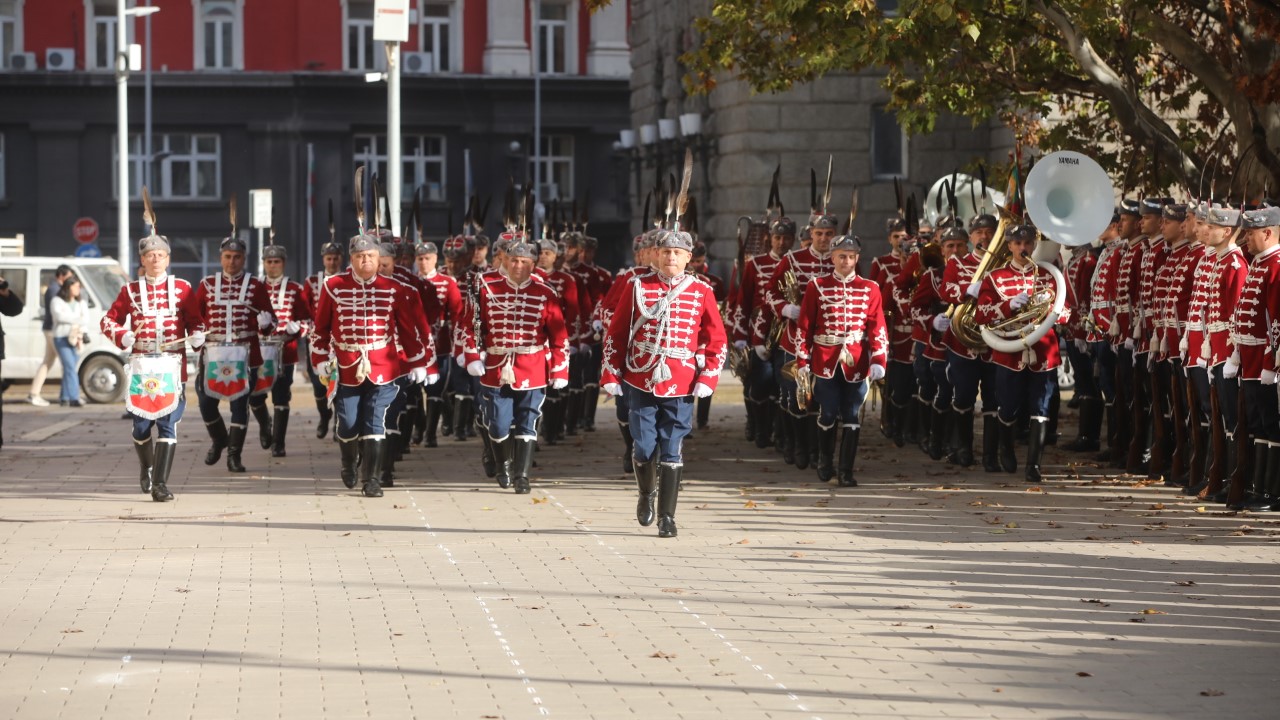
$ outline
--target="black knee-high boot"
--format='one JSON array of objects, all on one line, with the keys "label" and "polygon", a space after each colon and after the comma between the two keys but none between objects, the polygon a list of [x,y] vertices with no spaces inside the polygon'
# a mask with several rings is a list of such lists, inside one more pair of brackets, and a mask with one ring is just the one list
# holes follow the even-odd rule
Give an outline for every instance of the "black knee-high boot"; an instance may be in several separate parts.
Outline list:
[{"label": "black knee-high boot", "polygon": [[354,439],[339,442],[341,461],[341,480],[346,488],[353,489],[357,483],[357,479],[359,460],[360,444],[358,440]]},{"label": "black knee-high boot", "polygon": [[264,400],[263,404],[257,406],[250,404],[250,408],[252,413],[259,425],[259,436],[260,446],[265,450],[271,449],[273,439],[272,426],[272,420]]},{"label": "black knee-high boot", "polygon": [[176,439],[162,439],[156,442],[154,456],[154,462],[151,473],[152,481],[150,493],[153,501],[160,502],[172,501],[174,497],[167,487],[167,480],[169,479],[176,449]]},{"label": "black knee-high boot", "polygon": [[153,481],[153,467],[155,463],[155,445],[152,437],[148,436],[145,441],[134,440],[140,468],[140,484],[142,493],[150,493]]},{"label": "black knee-high boot", "polygon": [[842,487],[854,487],[858,484],[854,476],[854,469],[860,437],[860,426],[854,425],[848,425],[844,428],[839,451],[839,461],[837,473],[838,485]]},{"label": "black knee-high boot", "polygon": [[247,426],[232,424],[229,429],[228,436],[226,467],[230,472],[239,473],[246,472],[241,460],[243,447],[247,433]]},{"label": "black knee-high boot", "polygon": [[659,463],[658,533],[659,537],[664,538],[675,537],[678,532],[674,518],[683,469],[682,465],[667,463]]},{"label": "black knee-high boot", "polygon": [[386,440],[382,438],[367,438],[360,441],[361,447],[360,479],[362,483],[362,494],[366,497],[374,498],[383,496],[380,480],[382,465],[387,452]]},{"label": "black knee-high boot", "polygon": [[212,442],[204,460],[205,465],[213,465],[218,462],[227,446],[229,441],[228,431],[225,423],[220,416],[216,421],[206,422],[206,428]]},{"label": "black knee-high boot", "polygon": [[655,521],[655,503],[658,493],[657,463],[654,459],[649,460],[635,463],[634,468],[634,473],[637,483],[639,494],[636,517],[639,524],[647,527]]},{"label": "black knee-high boot", "polygon": [[285,438],[289,422],[290,410],[289,406],[276,406],[274,409],[274,414],[271,425],[272,429],[272,442],[271,453],[273,457],[286,457]]},{"label": "black knee-high boot", "polygon": [[633,452],[634,442],[628,423],[619,423],[620,432],[624,440],[624,445],[623,468],[625,473],[630,473],[634,471],[633,458],[632,456]]}]

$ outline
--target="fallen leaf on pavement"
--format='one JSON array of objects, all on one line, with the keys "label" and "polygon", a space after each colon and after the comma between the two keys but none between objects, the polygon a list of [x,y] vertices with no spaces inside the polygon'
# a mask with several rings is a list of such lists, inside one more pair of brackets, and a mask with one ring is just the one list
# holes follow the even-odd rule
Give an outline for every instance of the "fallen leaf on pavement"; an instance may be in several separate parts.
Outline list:
[{"label": "fallen leaf on pavement", "polygon": [[757,503],[749,499],[742,507],[750,509],[757,507]]},{"label": "fallen leaf on pavement", "polygon": [[1225,695],[1225,692],[1220,690],[1214,689],[1208,689],[1206,690],[1200,691],[1199,695],[1207,697],[1216,697]]},{"label": "fallen leaf on pavement", "polygon": [[1045,491],[1041,487],[1037,486],[1033,486],[1025,489],[1025,492],[1032,493],[1042,493]]},{"label": "fallen leaf on pavement", "polygon": [[1143,617],[1136,617],[1134,618],[1130,618],[1129,621],[1135,623],[1143,623],[1147,620]]},{"label": "fallen leaf on pavement", "polygon": [[800,552],[794,552],[790,554],[790,557],[795,558],[801,558],[806,557],[806,553]]},{"label": "fallen leaf on pavement", "polygon": [[532,504],[541,504],[549,502],[549,498],[541,498],[536,497],[531,498]]},{"label": "fallen leaf on pavement", "polygon": [[1207,512],[1207,508],[1203,506],[1198,506],[1200,507],[1195,508],[1195,512],[1199,514],[1203,514]]},{"label": "fallen leaf on pavement", "polygon": [[663,588],[660,592],[675,594],[682,594],[686,591],[684,589],[676,588]]},{"label": "fallen leaf on pavement", "polygon": [[1167,507],[1162,503],[1156,503],[1148,507],[1152,510],[1163,510]]},{"label": "fallen leaf on pavement", "polygon": [[814,540],[801,540],[796,542],[796,544],[814,544],[817,542]]},{"label": "fallen leaf on pavement", "polygon": [[670,659],[677,657],[675,654],[670,654],[662,651],[658,651],[649,656],[653,658]]},{"label": "fallen leaf on pavement", "polygon": [[1175,584],[1181,586],[1193,586],[1197,584],[1195,581],[1187,580],[1183,580],[1179,581],[1176,581]]},{"label": "fallen leaf on pavement", "polygon": [[748,544],[752,541],[744,538],[736,543],[737,544]]},{"label": "fallen leaf on pavement", "polygon": [[1088,604],[1095,604],[1100,605],[1104,607],[1109,607],[1111,604],[1103,602],[1099,599],[1085,599],[1081,598],[1080,602]]},{"label": "fallen leaf on pavement", "polygon": [[1080,671],[1076,673],[1076,676],[1081,677],[1092,677],[1092,674],[1084,671]]},{"label": "fallen leaf on pavement", "polygon": [[1142,610],[1142,615],[1164,615],[1169,613],[1156,609],[1149,608]]},{"label": "fallen leaf on pavement", "polygon": [[1015,522],[1011,522],[1006,524],[1005,523],[1004,527],[1007,528],[1015,529],[1021,527]]},{"label": "fallen leaf on pavement", "polygon": [[959,609],[966,609],[971,608],[974,606],[967,604],[960,603],[957,603],[949,605],[950,608]]}]

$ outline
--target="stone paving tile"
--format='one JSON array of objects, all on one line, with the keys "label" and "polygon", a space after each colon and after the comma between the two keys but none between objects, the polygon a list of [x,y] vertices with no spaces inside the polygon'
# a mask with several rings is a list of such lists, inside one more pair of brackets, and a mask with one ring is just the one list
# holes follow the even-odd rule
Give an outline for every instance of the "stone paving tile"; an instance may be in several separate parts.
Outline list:
[{"label": "stone paving tile", "polygon": [[[717,398],[712,427],[690,442],[678,540],[662,541],[635,525],[633,481],[621,474],[611,406],[601,408],[599,431],[541,451],[532,496],[516,496],[477,476],[475,441],[412,451],[387,497],[372,502],[340,487],[332,441],[313,438],[314,410],[299,403],[285,460],[246,447],[246,476],[205,465],[197,415],[183,424],[171,504],[154,504],[136,490],[136,463],[116,408],[61,409],[9,404],[0,475],[0,717],[51,718],[150,716],[201,718],[528,717],[615,718],[658,713],[677,718],[987,717],[1128,718],[1272,717],[1279,588],[1276,520],[1203,508],[1131,478],[1109,477],[1057,450],[1047,458],[1052,477],[1033,489],[1013,477],[959,471],[866,433],[857,490],[836,490],[739,441],[741,410],[729,386]],[[24,434],[70,419],[81,422],[36,443]]]}]

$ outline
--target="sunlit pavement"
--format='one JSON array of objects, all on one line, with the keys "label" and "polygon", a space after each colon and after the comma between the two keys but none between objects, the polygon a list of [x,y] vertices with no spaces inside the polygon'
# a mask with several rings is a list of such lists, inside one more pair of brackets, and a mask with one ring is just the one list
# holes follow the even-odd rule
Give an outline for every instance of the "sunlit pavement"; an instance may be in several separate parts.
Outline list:
[{"label": "sunlit pavement", "polygon": [[623,717],[728,718],[1272,718],[1280,698],[1280,516],[1226,513],[1133,478],[1102,476],[1081,457],[1049,449],[1043,484],[949,467],[864,430],[857,489],[833,488],[742,441],[740,389],[728,384],[716,397],[711,427],[688,442],[676,540],[635,524],[635,483],[622,472],[613,404],[601,403],[596,430],[539,452],[531,496],[501,490],[480,473],[476,440],[412,449],[383,499],[366,499],[340,485],[336,446],[314,437],[315,409],[297,392],[286,459],[271,459],[250,428],[242,476],[202,464],[207,441],[193,401],[189,404],[170,486],[178,500],[160,505],[138,491],[136,460],[119,407],[37,408],[17,403],[26,386],[8,391],[0,477],[0,718],[432,718]]}]

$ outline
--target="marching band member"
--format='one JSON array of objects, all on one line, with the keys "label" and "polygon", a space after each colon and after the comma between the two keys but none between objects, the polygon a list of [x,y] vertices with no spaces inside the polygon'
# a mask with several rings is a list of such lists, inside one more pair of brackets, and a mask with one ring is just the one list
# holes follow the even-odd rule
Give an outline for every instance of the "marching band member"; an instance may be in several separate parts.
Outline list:
[{"label": "marching band member", "polygon": [[1107,446],[1096,459],[1113,467],[1123,467],[1123,455],[1128,451],[1126,442],[1128,419],[1125,409],[1124,392],[1117,383],[1121,367],[1117,359],[1117,342],[1120,338],[1117,315],[1119,303],[1117,298],[1121,261],[1128,251],[1129,242],[1122,228],[1129,223],[1118,210],[1112,215],[1112,221],[1102,236],[1104,243],[1102,251],[1099,255],[1090,286],[1090,309],[1091,329],[1087,338],[1097,369],[1097,385],[1103,400],[1107,432]]},{"label": "marching band member", "polygon": [[1218,417],[1213,426],[1213,433],[1223,433],[1226,449],[1225,458],[1217,458],[1218,468],[1210,477],[1218,482],[1205,488],[1204,497],[1215,502],[1243,504],[1243,483],[1238,486],[1235,498],[1230,498],[1225,479],[1239,477],[1242,482],[1247,478],[1247,468],[1251,459],[1249,453],[1240,454],[1236,435],[1242,431],[1239,427],[1239,363],[1228,363],[1236,351],[1233,327],[1234,311],[1241,296],[1248,271],[1248,263],[1243,251],[1232,239],[1234,224],[1229,213],[1215,216],[1222,224],[1210,221],[1210,203],[1201,203],[1196,210],[1197,227],[1210,251],[1215,257],[1206,308],[1205,322],[1206,340],[1202,342],[1200,351],[1208,366],[1212,388],[1218,399]]},{"label": "marching band member", "polygon": [[353,489],[359,479],[364,497],[382,497],[381,480],[387,455],[386,424],[388,409],[397,392],[396,380],[404,375],[407,367],[410,384],[431,380],[433,361],[430,344],[424,341],[415,312],[416,292],[412,287],[379,273],[380,243],[375,235],[361,234],[351,238],[349,250],[351,261],[350,270],[326,279],[321,285],[311,351],[313,363],[322,377],[337,375],[334,402],[338,419],[337,437],[341,453],[341,477],[345,486]]},{"label": "marching band member", "polygon": [[[747,348],[751,341],[752,329],[764,313],[764,298],[768,283],[783,255],[787,253],[795,242],[796,226],[794,220],[784,216],[774,220],[770,227],[770,249],[745,261],[735,307],[732,330],[734,345],[740,350]],[[745,388],[748,412],[754,415],[753,438],[757,448],[765,448],[774,443],[774,432],[779,390],[769,358],[753,352],[749,355],[749,379]]]},{"label": "marching band member", "polygon": [[1210,234],[1203,231],[1194,208],[1188,207],[1184,213],[1183,232],[1199,249],[1194,253],[1198,259],[1192,272],[1193,279],[1186,310],[1186,319],[1178,343],[1178,355],[1186,370],[1187,383],[1193,388],[1196,402],[1190,406],[1188,422],[1191,426],[1193,442],[1189,480],[1184,495],[1198,495],[1208,487],[1214,466],[1221,472],[1225,467],[1226,458],[1213,456],[1211,449],[1216,446],[1220,449],[1225,443],[1212,443],[1215,417],[1210,387],[1209,354],[1207,323],[1208,305],[1213,294],[1218,249],[1209,245]]},{"label": "marching band member", "polygon": [[[627,299],[614,313],[603,346],[602,386],[612,396],[627,395],[630,428],[634,439],[634,464],[639,493],[637,520],[643,527],[654,523],[656,498],[659,537],[676,537],[675,509],[683,469],[682,444],[691,427],[694,398],[712,395],[717,384],[725,354],[726,335],[710,286],[685,272],[692,255],[693,238],[679,228],[678,216],[675,230],[657,230],[656,271],[636,276],[628,281]],[[698,369],[694,356],[702,352],[706,363]]]},{"label": "marching band member", "polygon": [[[310,317],[314,317],[318,301],[320,286],[326,278],[336,275],[343,270],[343,251],[341,245],[333,239],[334,227],[331,220],[330,227],[331,239],[321,247],[322,270],[307,277],[304,287],[304,296]],[[319,415],[319,419],[316,429],[316,436],[319,440],[325,437],[333,418],[333,413],[329,406],[324,385],[310,362],[305,363]]]},{"label": "marching band member", "polygon": [[[151,234],[138,242],[138,256],[143,269],[142,277],[123,286],[101,321],[101,330],[118,348],[133,353],[163,353],[177,372],[177,377],[141,377],[131,375],[129,410],[133,424],[132,436],[139,461],[141,489],[159,503],[172,500],[174,496],[167,487],[177,443],[177,428],[186,406],[185,389],[187,375],[183,340],[188,339],[197,350],[204,342],[203,321],[192,302],[193,292],[188,282],[167,273],[170,260],[170,246],[166,238],[157,234],[148,196],[144,195]],[[139,408],[134,398],[154,402],[156,407]]]},{"label": "marching band member", "polygon": [[[1195,270],[1204,254],[1204,246],[1193,242],[1183,231],[1187,215],[1187,205],[1171,203],[1162,208],[1161,234],[1169,248],[1167,256],[1156,273],[1154,354],[1161,387],[1167,392],[1162,402],[1169,411],[1166,415],[1174,442],[1165,448],[1168,471],[1165,478],[1166,486],[1188,487],[1193,463],[1201,455],[1191,452],[1194,444],[1191,423],[1193,409],[1189,407],[1187,369],[1180,351],[1180,342],[1185,333],[1195,279]],[[1195,423],[1198,430],[1199,422],[1196,417]]]},{"label": "marching band member", "polygon": [[[1010,473],[1016,472],[1017,464],[1014,448],[1015,425],[1020,410],[1025,402],[1030,422],[1025,477],[1028,482],[1039,482],[1041,478],[1040,464],[1047,432],[1050,399],[1060,359],[1056,333],[1050,330],[1034,345],[1020,352],[991,351],[996,366],[996,389],[999,408],[999,458],[1003,471]],[[1008,265],[985,275],[978,291],[978,303],[974,318],[977,324],[986,325],[1015,316],[1029,303],[1038,299],[1053,282],[1052,276],[1031,258],[1039,234],[1033,226],[1024,224],[1011,226],[1006,232],[1006,241],[1012,254]],[[1066,322],[1070,312],[1065,312],[1058,322]]]},{"label": "marching band member", "polygon": [[968,244],[968,234],[962,227],[948,227],[942,232],[940,247],[943,264],[925,269],[916,285],[909,306],[912,319],[923,331],[923,339],[917,347],[918,357],[926,360],[935,390],[931,405],[930,429],[927,435],[926,452],[934,461],[951,452],[951,438],[955,423],[953,404],[953,388],[947,372],[947,357],[948,345],[944,336],[950,331],[950,321],[946,313],[949,304],[944,286],[946,265],[955,258],[964,255]]},{"label": "marching band member", "polygon": [[550,286],[532,279],[534,265],[539,249],[521,234],[506,248],[505,275],[490,275],[481,280],[475,324],[461,322],[467,371],[487,389],[485,396],[487,428],[496,462],[499,487],[513,486],[516,493],[530,493],[529,477],[546,386],[562,390],[568,383],[568,339],[559,299]]},{"label": "marching band member", "polygon": [[1166,452],[1171,443],[1171,421],[1166,418],[1166,401],[1170,394],[1167,379],[1156,362],[1158,355],[1155,321],[1157,316],[1156,277],[1157,268],[1165,267],[1169,251],[1169,245],[1160,233],[1162,223],[1161,217],[1165,200],[1145,198],[1141,201],[1140,218],[1140,231],[1146,240],[1137,275],[1137,283],[1131,290],[1133,324],[1135,379],[1139,385],[1135,400],[1141,401],[1141,407],[1137,411],[1142,421],[1136,425],[1147,429],[1148,434],[1144,445],[1131,445],[1131,457],[1138,453],[1150,479],[1162,479],[1168,469]]},{"label": "marching band member", "polygon": [[288,254],[282,245],[267,245],[263,252],[263,264],[266,286],[277,322],[273,332],[262,336],[263,342],[279,344],[275,378],[270,389],[273,411],[272,418],[265,419],[266,393],[251,394],[249,404],[262,427],[270,431],[260,439],[264,449],[270,449],[273,457],[285,457],[285,437],[288,427],[294,370],[299,358],[298,342],[309,328],[312,315],[302,285],[287,278],[283,273]]},{"label": "marching band member", "polygon": [[[245,472],[241,457],[247,431],[249,395],[262,362],[258,333],[271,331],[277,323],[265,284],[244,271],[246,246],[235,234],[233,213],[233,234],[222,241],[220,259],[222,271],[204,278],[196,287],[193,300],[207,330],[207,340],[215,345],[204,346],[201,365],[204,369],[196,386],[200,411],[212,442],[204,461],[206,465],[215,465],[226,448],[228,471]],[[229,430],[217,408],[220,399],[229,399],[231,420]]]},{"label": "marching band member", "polygon": [[[936,325],[943,327],[943,341],[947,348],[946,374],[952,386],[952,405],[956,444],[955,462],[965,468],[974,464],[973,439],[975,410],[980,388],[983,412],[983,467],[988,472],[999,472],[997,403],[995,396],[995,368],[988,351],[973,351],[958,339],[948,319]],[[996,218],[988,214],[981,214],[971,219],[969,235],[974,250],[964,255],[953,255],[947,262],[941,287],[942,299],[954,307],[964,303],[978,267],[988,250],[988,246],[998,225]]]},{"label": "marching band member", "polygon": [[[869,383],[883,378],[888,355],[888,337],[878,288],[875,283],[855,274],[862,243],[855,235],[844,235],[836,239],[831,246],[833,273],[815,278],[806,286],[798,322],[800,341],[797,347],[797,366],[814,377],[814,393],[819,407],[817,475],[825,483],[836,477],[839,486],[850,487],[858,485],[853,473],[859,443],[861,406]],[[833,466],[838,426],[844,428],[839,445],[838,469]]]},{"label": "marching band member", "polygon": [[418,277],[433,287],[442,310],[442,319],[433,327],[435,340],[436,356],[442,359],[439,365],[441,378],[436,382],[423,388],[424,400],[424,411],[419,422],[415,424],[411,439],[414,444],[422,444],[425,436],[426,447],[438,447],[437,430],[445,407],[444,394],[454,370],[452,346],[452,330],[463,316],[463,303],[456,279],[437,270],[439,252],[434,242],[419,242],[415,248],[415,263]]},{"label": "marching band member", "polygon": [[[723,279],[709,272],[707,262],[708,252],[706,246],[700,242],[695,242],[694,250],[688,270],[712,288],[714,297],[717,303],[724,303],[727,299],[727,288]],[[708,423],[712,397],[708,397],[697,399],[695,414],[695,428],[700,429],[705,429]],[[693,235],[697,235],[696,230]]]},{"label": "marching band member", "polygon": [[1094,362],[1088,342],[1092,280],[1097,268],[1098,254],[1091,245],[1082,245],[1072,249],[1063,272],[1068,291],[1068,304],[1071,310],[1071,320],[1062,330],[1075,384],[1074,395],[1078,409],[1078,430],[1076,439],[1065,445],[1063,449],[1079,452],[1095,452],[1099,450],[1099,434],[1102,426],[1104,407],[1098,389],[1094,371]]},{"label": "marching band member", "polygon": [[893,217],[886,224],[891,253],[874,259],[871,268],[871,279],[879,285],[889,335],[890,353],[885,380],[883,433],[901,448],[905,443],[905,431],[908,423],[907,410],[914,392],[912,324],[908,315],[904,315],[893,300],[896,283],[911,252],[911,244],[903,217]]},{"label": "marching band member", "polygon": [[1110,332],[1110,341],[1116,353],[1116,404],[1120,430],[1117,434],[1117,456],[1112,461],[1132,475],[1142,472],[1140,451],[1136,458],[1132,450],[1136,447],[1147,449],[1148,432],[1145,418],[1140,417],[1142,404],[1139,397],[1142,391],[1140,378],[1136,377],[1135,346],[1134,334],[1140,308],[1138,304],[1138,288],[1140,281],[1141,258],[1146,248],[1146,237],[1139,232],[1140,205],[1133,201],[1126,200],[1121,203],[1119,213],[1121,217],[1120,232],[1126,244],[1118,259],[1115,282],[1114,317]]},{"label": "marching band member", "polygon": [[[554,291],[559,299],[561,311],[565,323],[570,355],[576,352],[590,330],[585,318],[581,316],[582,304],[578,295],[578,281],[574,276],[556,267],[563,257],[563,252],[559,243],[550,237],[544,237],[540,244],[536,271],[543,273],[545,283]],[[560,389],[553,388],[547,390],[544,413],[543,434],[548,446],[559,442],[564,432],[565,398]]]}]

